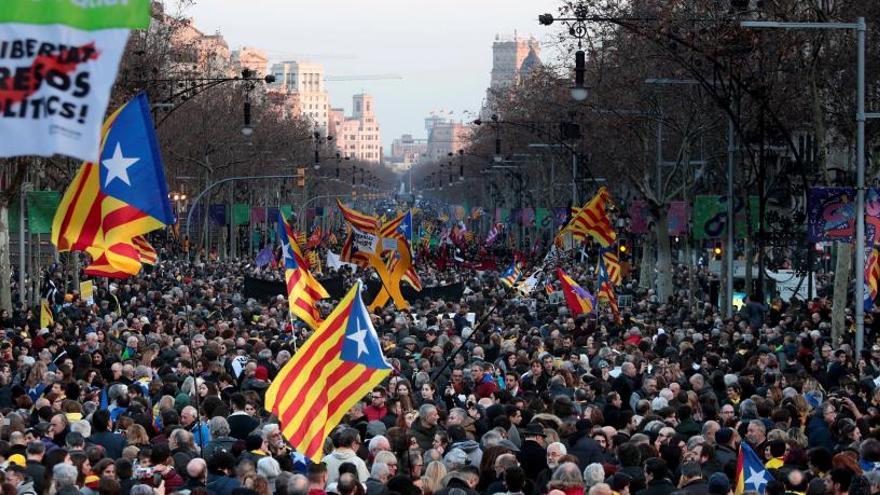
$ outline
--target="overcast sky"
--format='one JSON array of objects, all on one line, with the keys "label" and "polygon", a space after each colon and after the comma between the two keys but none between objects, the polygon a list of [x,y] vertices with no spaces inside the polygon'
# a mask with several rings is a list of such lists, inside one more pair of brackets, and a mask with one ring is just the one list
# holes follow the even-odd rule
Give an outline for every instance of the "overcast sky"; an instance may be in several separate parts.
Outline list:
[{"label": "overcast sky", "polygon": [[[559,0],[329,0],[304,2],[300,0],[201,0],[186,12],[193,17],[197,28],[207,33],[221,32],[233,50],[243,45],[264,49],[272,61],[299,59],[322,63],[328,76],[351,76],[392,73],[402,76],[402,80],[327,82],[332,107],[343,107],[350,113],[352,95],[363,91],[374,95],[386,153],[390,152],[391,140],[405,133],[426,138],[423,119],[433,110],[453,111],[455,119],[467,119],[464,110],[478,112],[489,83],[492,60],[492,45],[495,35],[533,35],[541,41],[549,41],[556,29],[539,26],[536,19],[540,13],[555,12]],[[551,48],[541,53],[544,61],[556,55]]]}]

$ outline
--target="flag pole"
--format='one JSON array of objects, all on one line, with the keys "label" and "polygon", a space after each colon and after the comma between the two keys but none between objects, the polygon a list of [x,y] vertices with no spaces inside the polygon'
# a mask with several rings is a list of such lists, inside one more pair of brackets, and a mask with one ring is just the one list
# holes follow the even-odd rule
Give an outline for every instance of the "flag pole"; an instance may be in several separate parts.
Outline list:
[{"label": "flag pole", "polygon": [[291,335],[293,343],[294,354],[298,353],[297,343],[296,328],[295,324],[293,320],[293,316],[292,312],[288,311],[288,315],[291,326]]}]

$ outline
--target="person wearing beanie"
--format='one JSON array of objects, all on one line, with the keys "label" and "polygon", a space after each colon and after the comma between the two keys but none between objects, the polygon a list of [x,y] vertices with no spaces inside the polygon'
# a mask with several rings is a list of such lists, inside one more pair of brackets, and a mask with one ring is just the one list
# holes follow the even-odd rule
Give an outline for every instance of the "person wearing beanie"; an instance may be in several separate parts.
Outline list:
[{"label": "person wearing beanie", "polygon": [[710,495],[729,495],[731,491],[731,484],[727,477],[722,473],[714,473],[709,479],[707,489],[707,493]]}]

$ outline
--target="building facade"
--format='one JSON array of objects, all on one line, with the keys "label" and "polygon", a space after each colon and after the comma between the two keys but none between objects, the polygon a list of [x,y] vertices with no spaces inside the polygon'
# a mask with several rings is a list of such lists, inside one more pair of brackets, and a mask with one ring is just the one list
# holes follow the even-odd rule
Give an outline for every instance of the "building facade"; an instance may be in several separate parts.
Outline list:
[{"label": "building facade", "polygon": [[490,88],[494,90],[503,90],[511,87],[520,81],[522,77],[536,62],[540,64],[540,44],[534,37],[522,38],[515,34],[512,38],[503,38],[497,34],[493,46],[493,65],[491,73]]},{"label": "building facade", "polygon": [[231,55],[232,62],[237,68],[239,73],[244,69],[248,69],[254,72],[260,77],[267,75],[268,67],[268,57],[265,51],[252,47],[243,46],[238,50],[233,51]]},{"label": "building facade", "polygon": [[413,165],[418,163],[427,152],[428,148],[427,140],[422,138],[414,138],[409,134],[405,134],[400,137],[393,140],[391,150],[390,161],[394,164],[398,164],[399,168],[407,169]]},{"label": "building facade", "polygon": [[272,87],[280,91],[297,93],[302,116],[311,119],[317,132],[326,133],[329,128],[329,117],[330,113],[329,94],[324,87],[324,70],[322,65],[297,61],[286,61],[272,65],[271,73],[275,76],[276,80]]},{"label": "building facade", "polygon": [[354,160],[377,163],[382,163],[382,151],[380,126],[375,115],[374,97],[367,94],[357,94],[352,97],[352,115],[339,119],[342,109],[334,109],[330,112],[332,116],[332,124],[330,128],[335,131],[334,138],[337,146],[341,154]]},{"label": "building facade", "polygon": [[466,125],[462,123],[449,120],[440,121],[434,120],[429,132],[426,148],[425,159],[428,161],[439,161],[447,159],[449,152],[454,154],[466,147],[470,133],[470,128]]}]

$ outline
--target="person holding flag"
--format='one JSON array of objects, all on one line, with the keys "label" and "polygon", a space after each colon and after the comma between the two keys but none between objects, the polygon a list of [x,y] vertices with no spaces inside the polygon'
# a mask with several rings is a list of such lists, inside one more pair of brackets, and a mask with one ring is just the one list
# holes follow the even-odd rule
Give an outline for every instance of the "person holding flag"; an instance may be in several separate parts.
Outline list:
[{"label": "person holding flag", "polygon": [[315,462],[321,461],[325,439],[354,404],[391,373],[392,367],[383,355],[379,339],[366,307],[361,298],[362,284],[358,281],[303,346],[281,370],[266,392],[265,409],[279,418],[282,433],[298,452]]},{"label": "person holding flag", "polygon": [[284,217],[283,213],[279,210],[278,225],[278,237],[281,244],[289,306],[290,312],[299,318],[311,328],[316,330],[321,322],[321,317],[316,303],[321,299],[330,297],[326,290],[314,277],[309,269],[309,265],[295,239],[293,231],[290,225]]}]

